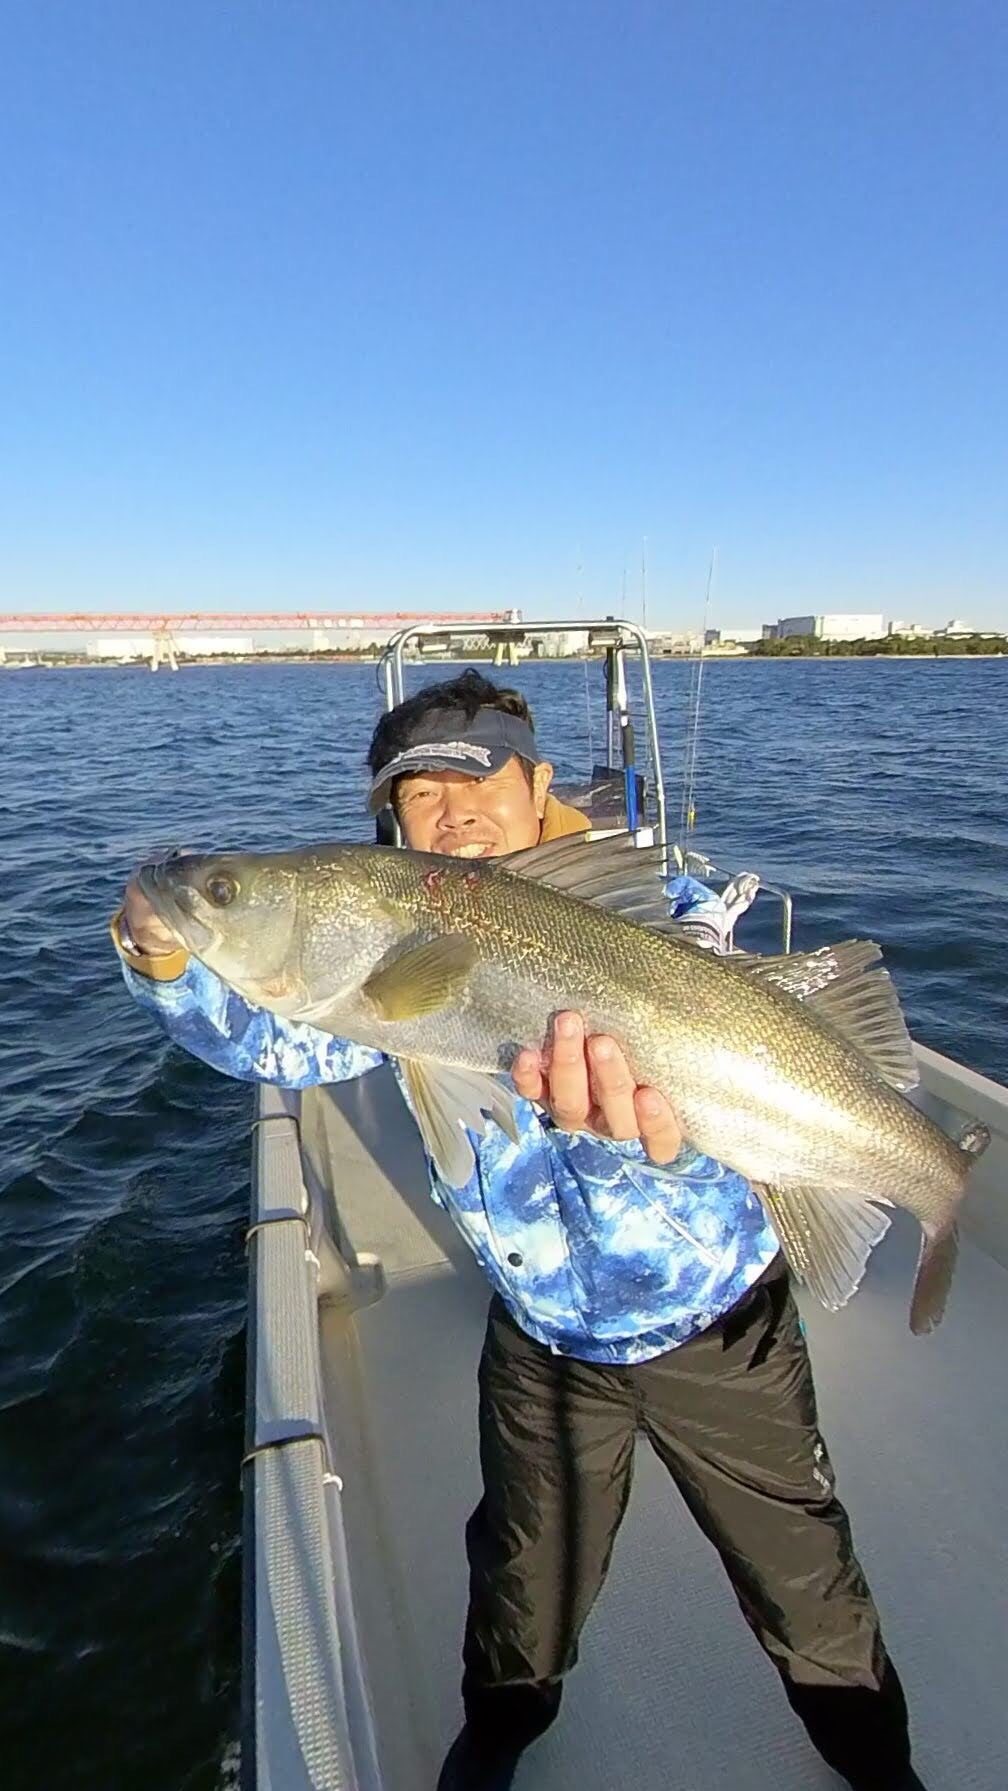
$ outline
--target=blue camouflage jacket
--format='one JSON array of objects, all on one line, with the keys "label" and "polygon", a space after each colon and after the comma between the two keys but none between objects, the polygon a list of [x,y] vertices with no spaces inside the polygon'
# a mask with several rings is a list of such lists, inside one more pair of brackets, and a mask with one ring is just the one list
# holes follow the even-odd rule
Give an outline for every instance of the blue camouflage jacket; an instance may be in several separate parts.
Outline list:
[{"label": "blue camouflage jacket", "polygon": [[[431,1196],[448,1212],[521,1329],[556,1352],[599,1363],[631,1364],[649,1360],[700,1333],[735,1304],[777,1255],[778,1241],[753,1190],[741,1176],[689,1148],[665,1169],[649,1163],[640,1144],[562,1133],[532,1102],[517,1102],[518,1142],[489,1121],[483,1138],[472,1137],[477,1167],[461,1191],[441,1182],[431,1166]],[[174,981],[154,981],[122,963],[127,986],[177,1043],[225,1075],[294,1089],[355,1078],[383,1062],[381,1054],[252,1006],[192,957]],[[672,913],[717,918],[718,896],[689,877],[678,877],[668,886]]]}]

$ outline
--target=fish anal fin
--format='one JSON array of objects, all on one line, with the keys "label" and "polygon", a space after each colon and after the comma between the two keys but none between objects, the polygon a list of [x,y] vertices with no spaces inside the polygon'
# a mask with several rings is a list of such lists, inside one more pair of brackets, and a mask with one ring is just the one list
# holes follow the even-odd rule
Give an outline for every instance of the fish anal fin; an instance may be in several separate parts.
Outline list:
[{"label": "fish anal fin", "polygon": [[440,1177],[451,1187],[464,1187],[476,1163],[468,1131],[484,1134],[487,1116],[500,1126],[514,1142],[518,1137],[514,1094],[493,1076],[424,1060],[403,1058],[400,1065],[423,1141]]},{"label": "fish anal fin", "polygon": [[811,1186],[760,1184],[756,1189],[770,1218],[793,1273],[829,1311],[844,1307],[861,1283],[869,1255],[887,1231],[890,1219],[869,1197],[845,1192],[837,1195]]},{"label": "fish anal fin", "polygon": [[405,950],[370,976],[363,986],[363,994],[370,999],[381,1018],[388,1021],[413,1019],[438,1010],[456,998],[466,982],[476,957],[474,942],[460,934],[447,934],[435,940]]}]

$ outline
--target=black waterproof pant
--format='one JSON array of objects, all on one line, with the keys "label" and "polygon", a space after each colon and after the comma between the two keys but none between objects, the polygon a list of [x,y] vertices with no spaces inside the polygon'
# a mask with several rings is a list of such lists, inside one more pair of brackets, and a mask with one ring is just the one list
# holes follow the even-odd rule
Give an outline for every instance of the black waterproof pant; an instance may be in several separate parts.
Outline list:
[{"label": "black waterproof pant", "polygon": [[543,1731],[558,1713],[562,1676],[576,1661],[579,1635],[601,1588],[630,1490],[635,1434],[646,1434],[723,1563],[745,1618],[780,1674],[787,1696],[822,1756],[859,1791],[894,1791],[910,1766],[907,1715],[902,1689],[883,1645],[879,1619],[853,1548],[847,1515],[834,1494],[832,1470],[818,1427],[810,1364],[786,1274],[778,1260],[741,1303],[698,1338],[647,1363],[629,1367],[598,1366],[554,1354],[518,1329],[497,1296],[492,1302],[480,1370],[480,1439],[484,1494],[466,1529],[471,1595],[464,1648],[463,1693],[468,1723],[482,1734],[521,1746]]}]

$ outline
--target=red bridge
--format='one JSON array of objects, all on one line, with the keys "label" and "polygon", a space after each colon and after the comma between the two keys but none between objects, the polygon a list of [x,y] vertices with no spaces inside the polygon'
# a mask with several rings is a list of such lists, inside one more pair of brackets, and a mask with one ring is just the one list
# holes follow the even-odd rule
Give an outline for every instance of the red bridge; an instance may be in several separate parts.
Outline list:
[{"label": "red bridge", "polygon": [[135,633],[167,636],[180,632],[237,632],[277,630],[295,631],[334,628],[368,629],[372,627],[391,630],[418,624],[470,624],[477,627],[518,619],[518,611],[484,612],[331,612],[318,610],[309,612],[108,612],[52,612],[0,613],[0,631],[12,633],[38,632],[55,633]]}]

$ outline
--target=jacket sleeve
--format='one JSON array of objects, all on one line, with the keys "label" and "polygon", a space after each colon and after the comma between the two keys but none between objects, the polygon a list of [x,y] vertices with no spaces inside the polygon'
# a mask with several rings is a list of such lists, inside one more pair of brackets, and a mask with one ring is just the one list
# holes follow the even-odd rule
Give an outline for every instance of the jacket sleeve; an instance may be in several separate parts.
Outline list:
[{"label": "jacket sleeve", "polygon": [[731,949],[732,933],[736,919],[749,907],[758,886],[758,879],[753,876],[735,879],[721,895],[690,875],[683,873],[670,878],[665,887],[671,916],[682,923],[682,928],[697,944],[723,952]]},{"label": "jacket sleeve", "polygon": [[156,980],[133,969],[119,952],[126,985],[140,1005],[154,1015],[173,1041],[212,1067],[232,1077],[248,1081],[266,1082],[293,1089],[351,1080],[383,1062],[382,1054],[334,1037],[309,1025],[289,1021],[248,1003],[192,956],[174,980]]}]

